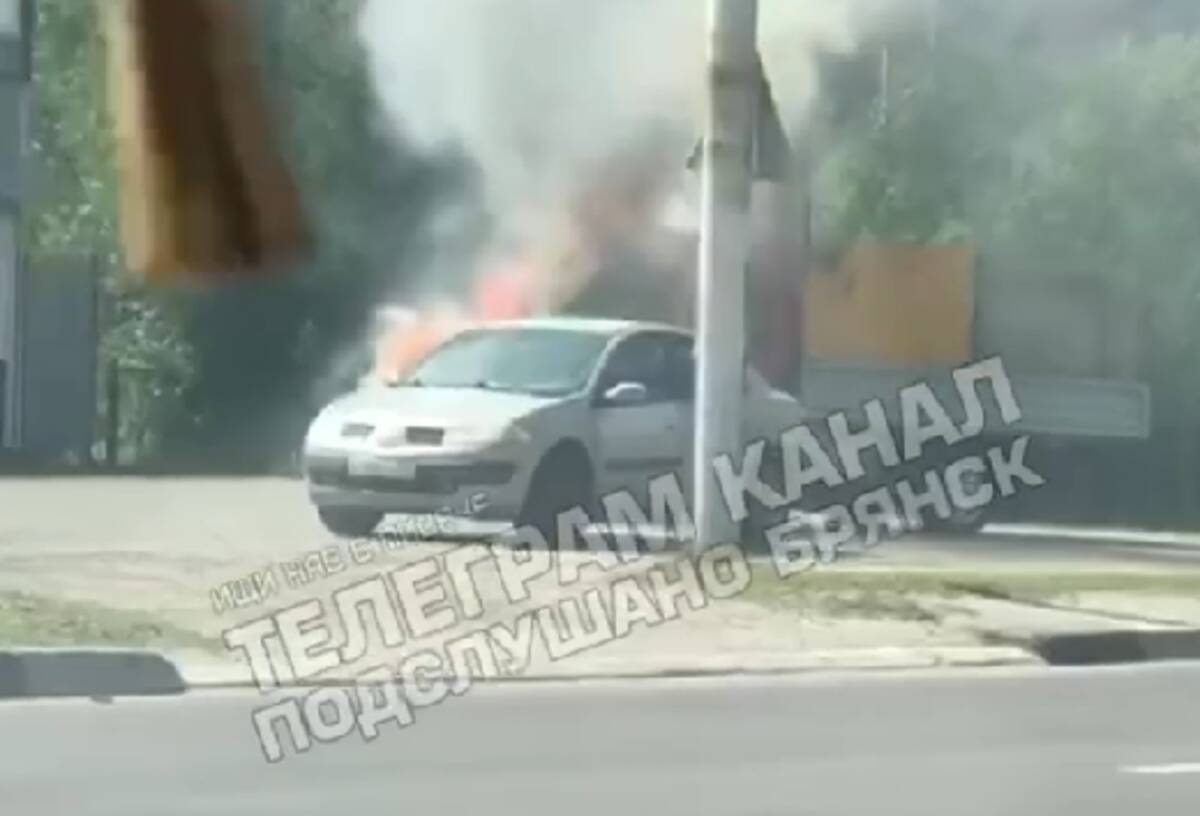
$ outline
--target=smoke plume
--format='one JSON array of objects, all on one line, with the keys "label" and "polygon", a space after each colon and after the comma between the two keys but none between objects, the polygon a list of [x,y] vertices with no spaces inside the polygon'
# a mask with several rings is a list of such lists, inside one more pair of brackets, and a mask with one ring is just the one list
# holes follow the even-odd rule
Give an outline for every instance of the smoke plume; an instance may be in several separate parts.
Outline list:
[{"label": "smoke plume", "polygon": [[[555,308],[596,269],[598,255],[614,242],[636,245],[640,233],[655,227],[672,204],[675,215],[688,208],[686,159],[702,131],[707,2],[693,0],[367,0],[361,26],[378,92],[393,128],[406,142],[431,149],[457,148],[479,167],[482,205],[493,225],[485,241],[467,229],[458,237],[449,218],[437,236],[443,256],[464,257],[464,240],[476,292],[442,291],[475,312],[526,312]],[[935,0],[762,0],[761,46],[785,122],[801,123],[817,89],[814,56],[821,51],[848,52],[870,28],[913,13]],[[462,285],[462,277],[434,265],[427,278]]]}]

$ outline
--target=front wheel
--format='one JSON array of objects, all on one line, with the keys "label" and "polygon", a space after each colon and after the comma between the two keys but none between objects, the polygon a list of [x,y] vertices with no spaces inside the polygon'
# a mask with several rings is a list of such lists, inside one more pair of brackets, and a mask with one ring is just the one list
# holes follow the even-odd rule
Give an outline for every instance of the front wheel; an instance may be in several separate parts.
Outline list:
[{"label": "front wheel", "polygon": [[558,517],[560,513],[577,508],[592,511],[593,495],[593,476],[586,454],[571,447],[562,447],[551,451],[537,467],[531,479],[525,499],[516,521],[517,528],[528,526],[537,530],[552,549],[558,546]]},{"label": "front wheel", "polygon": [[383,518],[384,514],[380,512],[355,508],[327,508],[318,508],[319,518],[328,531],[340,537],[351,538],[363,538],[372,534]]}]

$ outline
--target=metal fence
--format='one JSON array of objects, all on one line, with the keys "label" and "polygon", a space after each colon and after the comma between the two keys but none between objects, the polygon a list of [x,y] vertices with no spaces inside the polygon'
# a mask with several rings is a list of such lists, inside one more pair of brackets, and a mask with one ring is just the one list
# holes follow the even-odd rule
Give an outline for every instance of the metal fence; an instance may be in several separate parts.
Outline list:
[{"label": "metal fence", "polygon": [[92,258],[85,256],[59,256],[36,258],[25,278],[21,301],[20,441],[23,454],[42,461],[68,456],[84,461],[90,458],[96,432],[98,327],[97,322],[97,272]]}]

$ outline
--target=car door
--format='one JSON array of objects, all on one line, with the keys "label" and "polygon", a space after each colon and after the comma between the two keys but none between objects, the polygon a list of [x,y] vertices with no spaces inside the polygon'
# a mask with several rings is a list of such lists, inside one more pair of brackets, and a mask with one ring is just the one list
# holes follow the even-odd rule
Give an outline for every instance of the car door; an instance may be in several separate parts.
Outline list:
[{"label": "car door", "polygon": [[[595,405],[598,456],[597,483],[603,493],[626,489],[643,502],[648,497],[648,481],[664,473],[681,471],[686,467],[687,455],[688,423],[682,405],[680,387],[672,382],[668,363],[674,335],[645,332],[626,338],[611,353],[599,377]],[[645,388],[645,398],[633,404],[615,404],[604,397],[613,387],[627,383],[639,384]]]}]

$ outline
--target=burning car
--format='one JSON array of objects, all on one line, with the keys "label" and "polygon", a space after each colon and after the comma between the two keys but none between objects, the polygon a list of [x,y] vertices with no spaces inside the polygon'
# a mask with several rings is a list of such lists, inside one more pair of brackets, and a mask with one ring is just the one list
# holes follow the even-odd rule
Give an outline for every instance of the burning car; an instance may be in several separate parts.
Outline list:
[{"label": "burning car", "polygon": [[[369,535],[388,513],[440,514],[454,508],[485,506],[481,517],[531,525],[550,536],[559,512],[577,506],[591,506],[597,496],[620,489],[642,498],[651,479],[674,471],[686,487],[691,480],[694,373],[693,338],[689,333],[664,324],[580,318],[544,318],[476,325],[455,332],[395,382],[373,381],[326,407],[313,422],[306,438],[304,455],[310,495],[326,528],[341,536]],[[771,433],[802,417],[795,399],[773,390],[752,368],[747,372],[746,420],[748,439]]]}]

